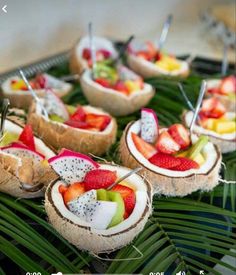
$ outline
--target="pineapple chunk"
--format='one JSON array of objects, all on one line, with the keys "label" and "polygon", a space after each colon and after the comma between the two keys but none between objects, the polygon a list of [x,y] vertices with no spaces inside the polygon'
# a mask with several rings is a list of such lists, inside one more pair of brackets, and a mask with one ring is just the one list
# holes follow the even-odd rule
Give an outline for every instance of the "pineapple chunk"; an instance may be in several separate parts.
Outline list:
[{"label": "pineapple chunk", "polygon": [[232,133],[236,131],[236,122],[232,121],[217,121],[219,122],[215,123],[215,131],[220,134],[223,134]]},{"label": "pineapple chunk", "polygon": [[205,128],[209,129],[210,130],[214,130],[215,128],[215,122],[218,120],[211,118],[210,118],[206,120],[205,124]]},{"label": "pineapple chunk", "polygon": [[201,166],[205,161],[205,160],[202,154],[200,152],[193,160],[199,164]]},{"label": "pineapple chunk", "polygon": [[160,61],[158,61],[157,60],[156,65],[159,67],[163,69],[168,71],[172,71],[179,70],[181,66],[180,64],[175,58],[167,56],[163,56]]}]

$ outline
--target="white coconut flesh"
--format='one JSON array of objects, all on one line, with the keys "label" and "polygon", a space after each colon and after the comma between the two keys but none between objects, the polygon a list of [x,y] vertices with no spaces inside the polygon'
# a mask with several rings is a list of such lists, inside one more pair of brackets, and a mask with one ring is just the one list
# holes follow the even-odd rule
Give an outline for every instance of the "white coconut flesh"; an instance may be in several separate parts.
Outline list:
[{"label": "white coconut flesh", "polygon": [[[51,88],[56,93],[60,96],[60,94],[63,94],[68,91],[72,88],[71,84],[69,84],[56,78],[52,76],[47,74],[44,74],[42,75],[46,77],[46,84],[47,88]],[[12,80],[18,81],[22,79],[21,78],[17,76],[15,76],[8,78],[2,85],[2,89],[5,94],[14,94],[21,95],[32,94],[28,91],[18,90],[14,90],[11,88],[11,84]],[[36,93],[45,91],[45,89],[35,89],[35,91]]]},{"label": "white coconut flesh", "polygon": [[90,70],[86,70],[83,74],[82,77],[85,82],[89,85],[92,86],[101,92],[105,93],[104,94],[105,97],[107,93],[108,94],[113,94],[115,93],[128,101],[134,98],[135,97],[137,97],[142,94],[148,94],[152,92],[153,90],[152,86],[150,84],[144,83],[144,85],[143,89],[135,91],[128,95],[126,95],[120,92],[113,89],[104,87],[94,81],[91,76],[91,72]]},{"label": "white coconut flesh", "polygon": [[[35,144],[36,150],[36,151],[45,156],[46,159],[50,158],[56,155],[55,154],[49,147],[47,147],[40,139],[36,137],[34,137]],[[9,132],[13,134],[20,135],[23,129],[23,128],[16,124],[6,119],[5,122],[5,131]],[[3,153],[1,150],[0,152]]]},{"label": "white coconut flesh", "polygon": [[[111,54],[111,58],[114,59],[117,57],[117,52],[112,42],[105,38],[101,37],[94,36],[93,39],[94,46],[96,51],[103,49],[108,50]],[[78,45],[76,49],[76,54],[77,58],[82,60],[84,64],[82,64],[86,67],[88,66],[87,64],[87,60],[84,60],[82,56],[83,50],[86,48],[90,48],[89,36],[86,36],[82,38],[81,38]]]},{"label": "white coconut flesh", "polygon": [[[136,199],[136,203],[133,211],[130,216],[119,224],[113,227],[103,230],[95,229],[91,227],[90,223],[84,221],[67,209],[64,203],[63,198],[58,189],[61,184],[66,184],[61,181],[57,181],[51,188],[51,198],[52,202],[56,209],[64,218],[73,223],[79,226],[88,227],[92,232],[103,235],[110,235],[118,233],[123,231],[129,228],[138,222],[144,214],[148,203],[149,204],[148,192],[147,187],[142,178],[138,174],[134,174],[125,180],[135,191]],[[113,171],[117,171],[118,178],[122,177],[130,171],[130,169],[122,167],[104,164],[100,166],[101,169],[105,169]]]},{"label": "white coconut flesh", "polygon": [[[42,111],[39,105],[36,104],[36,114],[40,116],[46,121],[56,125],[59,125],[65,128],[65,129],[72,128],[76,131],[81,132],[81,131],[89,133],[95,133],[98,135],[106,135],[112,132],[112,131],[115,126],[115,124],[113,120],[111,119],[110,123],[107,126],[103,131],[96,131],[78,128],[75,128],[70,126],[63,123],[62,123],[48,119],[44,116],[42,115]],[[86,106],[82,106],[86,113],[89,113],[101,115],[106,115],[110,116],[109,114],[98,108],[96,108],[88,105]]]},{"label": "white coconut flesh", "polygon": [[210,79],[206,81],[207,85],[207,89],[211,89],[219,87],[221,83],[221,80],[219,79]]},{"label": "white coconut flesh", "polygon": [[[193,132],[199,133],[210,136],[215,136],[213,137],[217,138],[230,141],[236,139],[236,132],[223,134],[220,134],[214,131],[204,128],[199,125],[195,124],[193,130],[195,131]],[[185,113],[184,118],[186,125],[189,127],[191,123],[193,116],[193,112],[191,111],[189,111]],[[230,120],[231,120],[235,119],[236,115],[236,113],[232,112],[228,112],[223,116],[226,118]]]},{"label": "white coconut flesh", "polygon": [[[203,163],[199,169],[190,169],[186,171],[174,171],[167,169],[161,168],[153,164],[146,159],[137,149],[133,141],[131,134],[132,132],[138,135],[139,135],[141,127],[141,122],[142,121],[138,120],[131,125],[127,133],[126,138],[126,142],[129,150],[133,157],[143,166],[152,172],[171,177],[185,177],[189,176],[193,174],[205,174],[209,172],[212,168],[217,160],[218,155],[216,149],[212,143],[208,142],[205,146],[202,152],[205,160],[204,165]],[[198,139],[196,135],[192,135],[191,139],[194,144]],[[166,129],[161,129],[164,130]]]},{"label": "white coconut flesh", "polygon": [[157,73],[172,76],[177,76],[182,74],[189,70],[189,66],[187,62],[182,60],[176,59],[180,66],[180,68],[176,70],[171,71],[165,70],[154,63],[146,60],[144,58],[138,57],[134,55],[132,57],[137,59],[141,65],[148,68],[156,71]]}]

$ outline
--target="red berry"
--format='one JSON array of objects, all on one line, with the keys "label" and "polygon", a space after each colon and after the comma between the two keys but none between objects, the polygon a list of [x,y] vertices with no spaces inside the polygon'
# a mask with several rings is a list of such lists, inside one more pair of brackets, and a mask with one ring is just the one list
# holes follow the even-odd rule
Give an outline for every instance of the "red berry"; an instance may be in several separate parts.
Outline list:
[{"label": "red berry", "polygon": [[84,121],[85,121],[86,117],[86,114],[83,107],[79,106],[74,113],[70,116],[71,120]]},{"label": "red berry", "polygon": [[85,190],[88,191],[92,189],[99,189],[103,188],[105,189],[107,188],[116,181],[117,178],[116,171],[112,171],[103,169],[97,169],[89,171],[85,176],[84,181],[85,186]]},{"label": "red berry", "polygon": [[95,79],[95,82],[99,84],[104,87],[109,88],[110,86],[110,84],[108,80],[103,78],[99,78]]},{"label": "red berry", "polygon": [[88,48],[84,48],[82,53],[82,57],[87,60],[91,59],[91,50]]},{"label": "red berry", "polygon": [[219,118],[225,114],[226,110],[224,106],[218,99],[214,97],[210,97],[212,98],[206,99],[204,100],[202,106],[200,113],[200,115],[203,115],[209,118]]},{"label": "red berry", "polygon": [[90,127],[90,125],[86,122],[82,121],[72,120],[71,119],[67,121],[63,124],[65,124],[69,126],[74,128],[85,129],[89,129]]},{"label": "red berry", "polygon": [[33,132],[31,125],[27,124],[29,125],[25,125],[25,126],[19,137],[19,141],[20,141],[32,150],[35,151],[36,151]]},{"label": "red berry", "polygon": [[219,88],[220,93],[227,95],[227,94],[231,93],[235,93],[236,91],[236,77],[234,76],[231,76],[227,77],[223,79]]},{"label": "red berry", "polygon": [[107,126],[108,126],[111,121],[111,117],[107,115],[91,114],[87,114],[86,117],[86,122],[91,128],[95,128],[101,131],[105,130]]},{"label": "red berry", "polygon": [[179,144],[181,149],[183,149],[187,148],[190,144],[190,140],[189,131],[181,124],[173,124],[168,130],[168,132],[175,141],[176,142]]},{"label": "red berry", "polygon": [[192,169],[197,169],[199,168],[199,164],[193,160],[183,157],[179,157],[176,159],[179,159],[181,163],[177,166],[173,168],[172,169],[172,170],[179,171],[184,171]]},{"label": "red berry", "polygon": [[167,131],[163,131],[159,136],[156,145],[156,147],[158,151],[166,154],[171,154],[175,153],[180,150],[180,146],[171,136]]},{"label": "red berry", "polygon": [[180,165],[181,161],[178,158],[168,154],[160,153],[156,153],[154,156],[149,159],[150,162],[155,165],[162,168],[166,169],[170,169],[179,165]]}]

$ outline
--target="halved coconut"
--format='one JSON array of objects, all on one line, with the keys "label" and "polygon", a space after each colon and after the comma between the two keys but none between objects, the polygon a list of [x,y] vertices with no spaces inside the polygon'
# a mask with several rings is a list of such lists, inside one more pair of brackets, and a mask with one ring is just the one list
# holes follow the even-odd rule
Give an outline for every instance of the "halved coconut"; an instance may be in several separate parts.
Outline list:
[{"label": "halved coconut", "polygon": [[[192,169],[185,171],[173,171],[161,168],[149,162],[137,149],[132,139],[131,134],[132,132],[138,134],[140,133],[141,125],[140,119],[138,121],[130,123],[126,128],[120,143],[120,155],[122,164],[130,168],[143,167],[143,169],[139,173],[150,181],[154,189],[154,193],[162,194],[168,196],[184,196],[198,190],[210,190],[218,184],[218,176],[221,164],[221,155],[217,147],[213,144],[209,142],[204,148],[205,163],[198,169]],[[197,140],[197,136],[193,134],[192,139],[193,142]]]},{"label": "halved coconut", "polygon": [[130,68],[138,74],[145,78],[154,77],[163,75],[173,77],[182,77],[184,78],[188,76],[190,71],[188,62],[182,60],[178,60],[181,66],[179,70],[171,71],[167,71],[159,67],[153,63],[146,60],[133,54],[128,54],[127,58],[127,62],[128,62]]},{"label": "halved coconut", "polygon": [[[71,243],[79,248],[79,249],[88,251],[94,253],[110,252],[118,249],[130,243],[143,229],[151,213],[152,191],[151,186],[147,180],[136,174],[134,174],[125,180],[135,189],[136,199],[136,203],[132,214],[125,220],[116,226],[103,230],[94,229],[90,227],[89,223],[85,222],[68,210],[64,203],[61,195],[58,190],[59,185],[63,182],[58,181],[49,185],[46,191],[45,200],[45,208],[50,221],[55,229],[66,239]],[[105,164],[101,164],[100,169],[116,170],[119,178],[131,171],[127,168],[119,166]]]},{"label": "halved coconut", "polygon": [[[0,150],[0,191],[7,193],[15,197],[20,198],[31,198],[43,196],[45,188],[41,190],[34,192],[25,191],[21,188],[22,182],[26,183],[33,187],[36,184],[42,184],[46,187],[49,183],[59,178],[58,176],[46,162],[35,162],[28,157],[20,157],[12,154],[4,150]],[[34,139],[37,152],[41,153],[47,159],[55,156],[55,153],[44,143],[39,139],[35,137]],[[5,130],[18,135],[22,132],[23,128],[19,125],[7,119],[6,118],[5,125]]]},{"label": "halved coconut", "polygon": [[[207,92],[206,91],[206,95],[207,97],[211,97],[213,96],[219,99],[221,102],[226,108],[229,112],[235,112],[236,110],[236,100],[234,99],[229,98],[229,96],[221,94],[214,93],[214,94]],[[219,79],[209,79],[211,80],[207,80],[207,88],[210,89],[216,88],[220,86],[221,80]]]},{"label": "halved coconut", "polygon": [[[231,152],[236,150],[236,132],[232,133],[224,134],[220,134],[215,132],[211,130],[206,129],[196,124],[193,129],[193,132],[197,134],[203,134],[209,136],[211,142],[215,144],[220,148],[222,153],[226,153]],[[184,112],[182,117],[184,124],[188,127],[190,126],[193,116],[193,112],[191,111],[187,111],[185,112]],[[232,112],[227,112],[225,115],[226,118],[233,119],[236,117],[236,113]]]},{"label": "halved coconut", "polygon": [[[108,151],[111,145],[115,142],[117,129],[117,125],[116,120],[112,117],[111,121],[104,131],[99,132],[85,129],[74,128],[65,124],[48,119],[43,116],[36,104],[33,102],[29,111],[28,118],[28,123],[31,124],[35,132],[44,141],[51,146],[57,150],[65,148],[87,154],[91,153],[98,156],[103,154]],[[83,106],[85,111],[96,114],[104,114],[109,115],[109,114],[100,109],[89,106]]]},{"label": "halved coconut", "polygon": [[[85,36],[81,38],[80,38],[78,42],[76,43],[71,52],[70,61],[70,70],[74,73],[78,74],[82,74],[83,71],[88,68],[87,60],[86,60],[82,57],[83,49],[86,48],[90,48],[89,36]],[[96,50],[103,49],[108,50],[111,54],[111,58],[114,59],[117,57],[117,53],[112,42],[105,38],[101,37],[94,36],[93,39],[94,46]]]},{"label": "halved coconut", "polygon": [[132,113],[147,105],[152,98],[154,96],[155,92],[153,88],[150,84],[144,83],[144,87],[142,90],[134,92],[128,96],[121,93],[113,89],[104,87],[92,80],[91,75],[91,70],[86,70],[81,77],[81,84],[83,92],[85,96],[91,105],[103,108],[103,109],[116,116],[124,116]]},{"label": "halved coconut", "polygon": [[[2,83],[1,87],[3,94],[3,96],[9,98],[12,107],[27,109],[30,105],[32,101],[32,97],[30,92],[28,91],[16,90],[12,90],[11,86],[11,82],[14,80],[19,81],[21,78],[17,76],[14,76],[9,78],[4,82]],[[46,86],[54,91],[57,95],[57,96],[61,97],[65,95],[72,89],[72,85],[45,73],[44,72],[43,76],[46,80]],[[45,94],[45,89],[36,89],[35,91],[38,96],[41,97]]]}]

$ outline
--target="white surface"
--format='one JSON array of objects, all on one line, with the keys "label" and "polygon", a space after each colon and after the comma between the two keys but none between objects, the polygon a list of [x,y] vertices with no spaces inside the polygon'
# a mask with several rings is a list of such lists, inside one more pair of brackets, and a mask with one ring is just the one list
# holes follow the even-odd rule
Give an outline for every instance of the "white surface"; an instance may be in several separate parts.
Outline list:
[{"label": "white surface", "polygon": [[154,39],[159,37],[163,22],[169,13],[174,13],[174,23],[171,27],[166,46],[167,49],[175,53],[182,53],[191,52],[195,54],[209,55],[215,57],[221,58],[221,45],[209,45],[206,41],[209,35],[205,29],[199,22],[199,12],[204,9],[218,3],[223,3],[232,2],[235,0],[121,0],[117,1],[101,0],[40,0],[0,0],[1,7],[7,4],[7,14],[0,10],[0,73],[12,68],[70,48],[81,35],[86,32],[88,21],[94,21],[96,35],[104,35],[118,39],[126,39],[129,35],[134,34],[141,39]]}]

